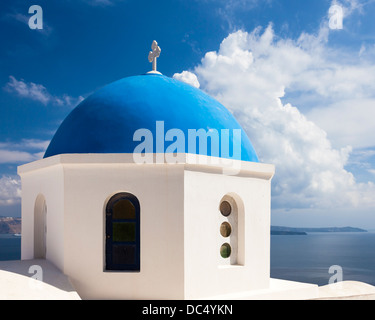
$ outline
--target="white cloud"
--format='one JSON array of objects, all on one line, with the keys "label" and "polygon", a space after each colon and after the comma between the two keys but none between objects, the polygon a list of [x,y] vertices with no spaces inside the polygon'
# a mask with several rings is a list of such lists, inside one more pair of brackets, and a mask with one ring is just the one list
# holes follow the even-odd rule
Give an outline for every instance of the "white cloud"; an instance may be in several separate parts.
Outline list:
[{"label": "white cloud", "polygon": [[[355,206],[374,205],[375,186],[371,183],[357,183],[352,173],[345,170],[352,148],[349,143],[361,141],[361,131],[355,140],[345,141],[343,136],[339,146],[333,146],[325,131],[300,112],[294,105],[280,101],[288,92],[299,93],[308,92],[322,101],[339,104],[341,99],[367,97],[368,104],[373,100],[367,96],[375,87],[375,73],[368,75],[369,70],[375,70],[375,66],[368,63],[358,64],[354,58],[348,63],[340,59],[343,55],[327,48],[328,30],[323,25],[318,35],[302,34],[298,40],[280,39],[275,36],[272,25],[262,32],[259,28],[250,33],[238,31],[229,35],[221,44],[218,52],[208,52],[197,67],[193,71],[197,76],[203,90],[214,96],[232,111],[248,133],[261,160],[276,165],[276,175],[273,182],[273,197],[274,205],[279,208],[318,207],[323,208],[336,208],[350,205]],[[353,132],[355,128],[347,128],[347,124],[338,122],[329,112],[335,112],[323,109],[318,113],[336,126],[335,132],[339,133],[339,128]],[[352,111],[349,107],[340,109],[349,122]],[[374,129],[374,125],[368,121],[362,122],[364,127]],[[358,118],[368,120],[368,113],[362,114],[358,112]],[[363,103],[361,111],[366,112],[368,105]]]},{"label": "white cloud", "polygon": [[0,204],[1,206],[6,205],[12,205],[16,203],[19,203],[21,199],[21,184],[20,180],[18,176],[2,176],[0,179]]},{"label": "white cloud", "polygon": [[26,139],[16,143],[4,142],[0,142],[0,164],[10,164],[12,163],[17,164],[21,164],[41,159],[43,156],[45,151],[48,146],[49,142],[48,141],[44,141],[32,139]]},{"label": "white cloud", "polygon": [[17,93],[19,96],[28,98],[33,100],[38,101],[45,105],[49,103],[51,97],[44,86],[38,84],[32,83],[25,83],[23,80],[19,81],[14,77],[10,75],[9,81],[6,85],[5,89],[8,91]]},{"label": "white cloud", "polygon": [[331,104],[324,108],[323,107],[312,109],[308,114],[308,118],[312,120],[320,126],[326,129],[329,137],[335,145],[343,146],[348,144],[357,148],[364,148],[373,147],[375,144],[374,136],[375,138],[375,99],[350,99],[346,100],[340,101]]},{"label": "white cloud", "polygon": [[[29,26],[29,22],[30,18],[34,15],[31,14],[27,15],[17,12],[15,13],[9,13],[5,14],[2,18],[8,21],[13,21],[20,22],[27,25],[27,29]],[[37,32],[38,35],[41,34],[47,37],[51,35],[53,31],[53,28],[48,24],[47,23],[45,17],[43,19],[43,29],[38,29]]]},{"label": "white cloud", "polygon": [[[0,164],[15,164],[19,165],[25,163],[38,160],[42,158],[49,143],[48,141],[33,139],[25,139],[15,143],[7,142],[0,142]],[[16,204],[20,202],[21,190],[21,184],[19,176],[7,175],[3,175],[0,179],[0,206],[4,206]]]},{"label": "white cloud", "polygon": [[46,140],[28,139],[23,139],[18,145],[23,148],[30,149],[35,149],[46,150],[48,146],[50,141]]},{"label": "white cloud", "polygon": [[27,98],[32,100],[37,101],[45,105],[50,104],[59,106],[63,106],[74,107],[83,100],[83,97],[74,98],[67,95],[62,96],[62,97],[51,95],[44,86],[40,84],[36,84],[32,82],[28,83],[23,80],[18,80],[13,76],[9,76],[9,81],[4,88],[6,91],[15,93],[23,98]]},{"label": "white cloud", "polygon": [[350,0],[333,0],[331,4],[332,5],[337,5],[342,6],[345,19],[355,12],[363,13],[363,9],[368,3],[372,2],[372,0],[368,1]]},{"label": "white cloud", "polygon": [[28,153],[28,152],[19,151],[1,150],[0,148],[0,164],[3,163],[22,163],[29,162],[35,160],[36,160],[33,154]]},{"label": "white cloud", "polygon": [[188,71],[184,71],[181,73],[175,73],[173,76],[173,78],[181,81],[191,85],[197,88],[201,87],[200,86],[200,84],[196,75],[195,74]]}]

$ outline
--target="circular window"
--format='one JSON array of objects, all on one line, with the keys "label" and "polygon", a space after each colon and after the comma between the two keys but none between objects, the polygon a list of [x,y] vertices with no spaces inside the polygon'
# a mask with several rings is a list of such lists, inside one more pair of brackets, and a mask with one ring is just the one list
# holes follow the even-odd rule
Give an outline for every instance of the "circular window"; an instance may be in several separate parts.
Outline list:
[{"label": "circular window", "polygon": [[229,258],[231,254],[231,246],[227,243],[226,243],[222,245],[220,249],[220,255],[224,258]]},{"label": "circular window", "polygon": [[232,230],[231,225],[227,222],[223,222],[220,227],[220,234],[224,237],[229,237],[231,234]]},{"label": "circular window", "polygon": [[220,211],[222,215],[226,217],[230,215],[232,211],[232,208],[229,202],[227,201],[223,201],[220,205]]}]

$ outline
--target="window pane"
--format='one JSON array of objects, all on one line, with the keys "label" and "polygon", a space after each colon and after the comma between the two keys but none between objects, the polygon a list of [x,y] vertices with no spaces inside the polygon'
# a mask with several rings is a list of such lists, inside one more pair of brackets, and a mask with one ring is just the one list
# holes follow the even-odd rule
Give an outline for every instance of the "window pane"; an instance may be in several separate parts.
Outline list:
[{"label": "window pane", "polygon": [[113,214],[112,218],[115,219],[135,219],[136,217],[135,208],[131,201],[125,199],[117,202],[113,207]]},{"label": "window pane", "polygon": [[221,224],[220,228],[220,232],[223,237],[229,237],[231,233],[232,229],[231,230],[231,225],[229,223],[225,222]]},{"label": "window pane", "polygon": [[113,225],[113,230],[112,241],[116,242],[120,242],[135,241],[136,231],[136,223],[134,222],[114,222]]},{"label": "window pane", "polygon": [[223,201],[220,205],[220,210],[223,216],[227,216],[226,217],[230,215],[232,211],[232,208],[229,202],[227,201]]},{"label": "window pane", "polygon": [[220,253],[223,258],[229,258],[231,254],[231,246],[227,243],[226,243],[222,245],[220,249]]},{"label": "window pane", "polygon": [[135,252],[136,248],[135,245],[113,245],[112,258],[112,263],[115,264],[134,264],[135,262]]}]

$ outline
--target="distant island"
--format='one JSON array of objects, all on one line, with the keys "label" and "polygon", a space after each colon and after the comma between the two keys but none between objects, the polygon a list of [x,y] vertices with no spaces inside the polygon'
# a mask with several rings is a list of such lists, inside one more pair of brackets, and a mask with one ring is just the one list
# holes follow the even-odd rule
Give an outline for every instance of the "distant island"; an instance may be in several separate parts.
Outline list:
[{"label": "distant island", "polygon": [[272,230],[271,228],[271,235],[307,235],[307,233],[305,232],[290,231],[282,230]]},{"label": "distant island", "polygon": [[11,217],[4,217],[0,216],[0,234],[20,234],[21,232],[21,218]]},{"label": "distant island", "polygon": [[343,232],[367,232],[367,230],[362,229],[358,228],[348,227],[339,227],[317,228],[296,228],[277,226],[271,226],[271,235],[306,235],[309,233],[319,232],[323,232],[327,233],[330,232],[334,233]]},{"label": "distant island", "polygon": [[[358,228],[348,227],[339,227],[317,228],[296,228],[280,226],[271,226],[271,235],[307,235],[308,233],[321,232],[330,232],[334,233],[343,232],[367,232],[367,230],[362,229]],[[17,217],[6,217],[0,216],[0,234],[21,234],[21,218]]]}]

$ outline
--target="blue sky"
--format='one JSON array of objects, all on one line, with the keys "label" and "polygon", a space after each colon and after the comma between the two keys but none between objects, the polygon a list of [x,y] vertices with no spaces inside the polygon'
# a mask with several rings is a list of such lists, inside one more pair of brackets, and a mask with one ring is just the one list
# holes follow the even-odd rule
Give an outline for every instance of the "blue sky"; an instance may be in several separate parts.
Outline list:
[{"label": "blue sky", "polygon": [[[50,140],[61,122],[80,101],[101,87],[123,77],[145,73],[151,69],[147,57],[152,41],[156,39],[163,50],[157,68],[165,75],[188,81],[181,72],[197,78],[201,89],[217,98],[233,112],[246,130],[262,162],[275,163],[277,172],[273,183],[272,224],[296,226],[308,226],[349,225],[375,229],[375,121],[375,52],[375,1],[345,0],[340,1],[318,0],[166,0],[160,1],[138,0],[96,0],[38,1],[3,0],[1,4],[0,25],[0,215],[20,215],[20,182],[16,172],[17,166],[41,158]],[[29,7],[34,4],[43,7],[43,30],[33,30],[28,27]],[[343,8],[343,29],[333,31],[329,26],[329,9],[333,4]]]}]

